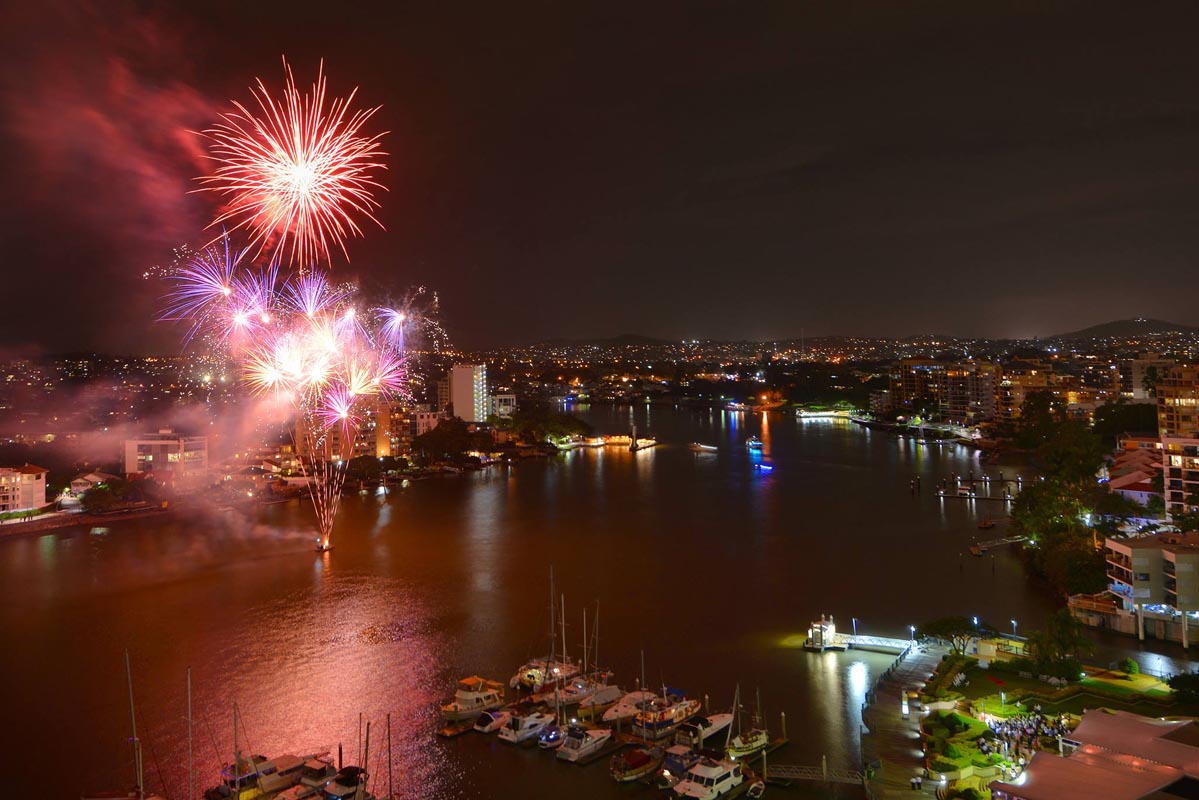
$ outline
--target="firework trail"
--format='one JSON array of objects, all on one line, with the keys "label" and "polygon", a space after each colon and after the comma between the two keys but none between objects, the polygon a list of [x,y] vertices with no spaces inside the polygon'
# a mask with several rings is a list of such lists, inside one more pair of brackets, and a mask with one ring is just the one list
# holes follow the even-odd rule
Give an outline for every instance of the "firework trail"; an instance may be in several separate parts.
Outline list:
[{"label": "firework trail", "polygon": [[222,122],[202,132],[216,167],[212,175],[200,179],[204,190],[218,193],[226,204],[211,226],[229,224],[232,230],[245,230],[256,257],[266,251],[279,260],[307,269],[318,262],[330,263],[332,246],[349,258],[344,243],[350,235],[363,236],[359,218],[383,227],[374,214],[380,207],[373,192],[384,187],[374,177],[382,169],[380,140],[383,134],[365,135],[361,130],[379,109],[351,110],[357,88],[347,97],[326,102],[326,82],[322,65],[309,92],[300,93],[289,65],[283,60],[287,79],[282,98],[275,100],[260,79],[251,91],[258,107],[253,110],[235,101],[235,111],[222,115]]}]

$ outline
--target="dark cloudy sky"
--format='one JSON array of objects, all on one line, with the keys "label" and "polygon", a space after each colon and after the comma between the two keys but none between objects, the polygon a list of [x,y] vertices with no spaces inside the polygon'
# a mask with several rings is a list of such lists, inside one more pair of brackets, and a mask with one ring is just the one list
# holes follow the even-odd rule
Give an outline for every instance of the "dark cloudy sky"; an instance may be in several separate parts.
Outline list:
[{"label": "dark cloudy sky", "polygon": [[439,290],[450,333],[467,346],[635,332],[664,337],[772,338],[830,333],[897,334],[930,331],[996,336],[1046,334],[1139,314],[1199,325],[1199,60],[1194,3],[1010,2],[446,3],[133,3],[7,3],[0,19],[0,238],[2,253],[0,347],[172,349],[172,334],[154,323],[150,285],[139,276],[181,242],[201,243],[213,210],[207,197],[186,194],[204,165],[193,131],[209,124],[259,76],[278,89],[285,54],[303,83],[323,56],[334,94],[359,86],[362,103],[383,105],[376,128],[390,131],[382,230],[371,230],[334,269],[403,287],[422,283]]}]

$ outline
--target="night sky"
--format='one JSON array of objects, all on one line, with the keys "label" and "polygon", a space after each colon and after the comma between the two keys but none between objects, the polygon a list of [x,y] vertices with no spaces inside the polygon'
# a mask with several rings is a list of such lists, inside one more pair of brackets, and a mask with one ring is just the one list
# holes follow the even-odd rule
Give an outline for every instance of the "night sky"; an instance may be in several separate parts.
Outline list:
[{"label": "night sky", "polygon": [[180,243],[203,244],[213,198],[187,193],[205,167],[196,136],[259,78],[279,90],[285,54],[302,84],[311,81],[322,57],[335,96],[360,86],[360,103],[383,106],[371,130],[389,130],[382,218],[333,268],[395,290],[422,283],[440,292],[446,324],[456,342],[470,347],[635,333],[668,338],[778,338],[824,334],[905,335],[924,331],[986,336],[1046,335],[1137,314],[1199,325],[1199,54],[1194,3],[1005,2],[549,3],[387,3],[374,8],[337,3],[79,3],[9,2],[0,15],[0,239],[3,255],[0,354],[24,348],[172,352],[177,332],[153,321],[155,287],[140,276]]}]

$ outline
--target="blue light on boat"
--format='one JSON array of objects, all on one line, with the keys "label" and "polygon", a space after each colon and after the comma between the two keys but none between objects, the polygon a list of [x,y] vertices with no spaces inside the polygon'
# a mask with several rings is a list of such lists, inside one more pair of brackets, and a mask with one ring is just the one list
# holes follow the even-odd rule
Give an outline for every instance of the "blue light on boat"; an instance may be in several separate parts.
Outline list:
[{"label": "blue light on boat", "polygon": [[773,466],[762,464],[755,464],[755,469],[762,471],[769,472],[773,470]]}]

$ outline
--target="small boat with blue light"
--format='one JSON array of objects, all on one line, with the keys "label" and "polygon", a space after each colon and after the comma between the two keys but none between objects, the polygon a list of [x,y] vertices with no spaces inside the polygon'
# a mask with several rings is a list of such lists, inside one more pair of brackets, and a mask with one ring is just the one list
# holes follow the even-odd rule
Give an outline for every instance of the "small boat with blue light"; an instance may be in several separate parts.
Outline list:
[{"label": "small boat with blue light", "polygon": [[763,443],[761,439],[755,435],[752,435],[747,438],[745,444],[747,449],[751,451],[761,451],[763,448]]}]

